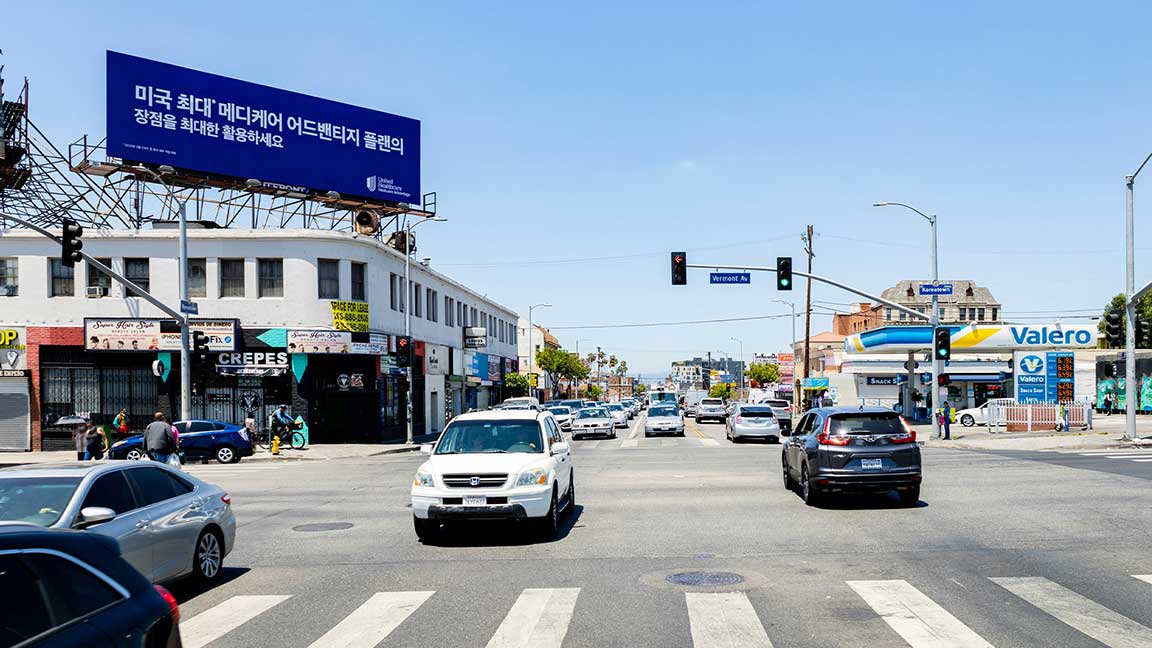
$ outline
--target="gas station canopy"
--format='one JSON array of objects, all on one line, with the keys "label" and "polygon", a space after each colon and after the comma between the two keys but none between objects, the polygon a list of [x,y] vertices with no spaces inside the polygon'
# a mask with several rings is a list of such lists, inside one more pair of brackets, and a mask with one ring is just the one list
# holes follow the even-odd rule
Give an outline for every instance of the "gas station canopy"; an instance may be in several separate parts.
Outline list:
[{"label": "gas station canopy", "polygon": [[[965,326],[945,326],[951,331],[951,347],[954,352],[1007,352],[1024,349],[1060,349],[1093,348],[1097,346],[1098,331],[1094,325],[1052,323],[1033,325],[1011,325],[973,324]],[[846,354],[883,353],[903,354],[920,351],[931,351],[933,344],[932,326],[888,326],[848,336],[844,340]]]}]

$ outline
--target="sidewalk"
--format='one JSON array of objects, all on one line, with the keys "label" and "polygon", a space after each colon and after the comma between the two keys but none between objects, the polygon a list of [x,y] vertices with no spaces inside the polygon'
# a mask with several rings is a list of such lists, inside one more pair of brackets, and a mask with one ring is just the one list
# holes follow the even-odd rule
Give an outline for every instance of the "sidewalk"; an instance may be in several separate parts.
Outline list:
[{"label": "sidewalk", "polygon": [[940,447],[962,449],[1037,451],[1048,450],[1105,449],[1109,448],[1132,447],[1132,442],[1122,442],[1123,427],[1107,426],[1103,429],[1097,424],[1094,429],[1081,431],[1075,428],[1067,432],[1048,430],[1028,432],[1007,432],[991,433],[986,426],[965,427],[958,424],[951,424],[951,440],[931,439],[931,424],[925,423],[911,425],[923,447]]},{"label": "sidewalk", "polygon": [[[295,450],[289,447],[282,447],[280,455],[272,455],[270,451],[257,448],[254,455],[242,459],[241,464],[255,462],[264,463],[268,462],[279,463],[307,460],[325,460],[359,458],[418,451],[421,443],[433,442],[437,435],[416,436],[412,445],[402,441],[371,444],[316,444],[300,450]],[[68,451],[29,452],[0,452],[0,467],[4,466],[72,462],[76,461],[76,452]]]}]

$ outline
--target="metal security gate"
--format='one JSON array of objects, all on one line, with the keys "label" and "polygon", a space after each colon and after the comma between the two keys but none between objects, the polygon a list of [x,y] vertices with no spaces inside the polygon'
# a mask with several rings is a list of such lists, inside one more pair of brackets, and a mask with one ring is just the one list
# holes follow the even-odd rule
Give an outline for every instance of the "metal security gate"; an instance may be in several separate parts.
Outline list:
[{"label": "metal security gate", "polygon": [[0,450],[17,451],[27,451],[31,449],[31,433],[29,393],[27,378],[0,378]]}]

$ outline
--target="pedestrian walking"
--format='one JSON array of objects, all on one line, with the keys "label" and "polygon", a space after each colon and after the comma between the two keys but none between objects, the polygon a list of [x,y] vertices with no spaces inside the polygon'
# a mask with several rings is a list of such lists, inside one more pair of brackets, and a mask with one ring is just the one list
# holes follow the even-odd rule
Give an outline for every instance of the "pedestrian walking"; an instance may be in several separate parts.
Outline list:
[{"label": "pedestrian walking", "polygon": [[102,426],[90,425],[85,434],[85,453],[84,460],[94,460],[98,461],[103,459],[108,447],[108,440]]},{"label": "pedestrian walking", "polygon": [[1103,408],[1107,417],[1112,415],[1112,409],[1113,397],[1111,393],[1105,393],[1103,400]]},{"label": "pedestrian walking", "polygon": [[76,424],[73,431],[73,435],[75,447],[77,454],[77,461],[84,461],[86,452],[86,434],[88,430],[89,422],[85,422]]},{"label": "pedestrian walking", "polygon": [[159,411],[154,414],[154,419],[144,430],[144,450],[151,459],[163,463],[168,463],[170,456],[176,449],[176,442],[172,430],[172,426],[166,422],[164,413]]},{"label": "pedestrian walking", "polygon": [[114,419],[112,425],[118,435],[123,436],[128,434],[129,430],[128,418],[126,408],[122,408]]}]

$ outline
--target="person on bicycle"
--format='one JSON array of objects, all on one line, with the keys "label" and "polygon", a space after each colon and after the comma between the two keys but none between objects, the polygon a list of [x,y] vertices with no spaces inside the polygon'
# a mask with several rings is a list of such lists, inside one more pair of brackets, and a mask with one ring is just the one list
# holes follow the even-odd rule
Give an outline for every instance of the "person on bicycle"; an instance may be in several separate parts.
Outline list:
[{"label": "person on bicycle", "polygon": [[295,421],[287,411],[287,405],[283,404],[274,412],[272,419],[272,427],[273,433],[282,436],[287,432],[291,430]]}]

